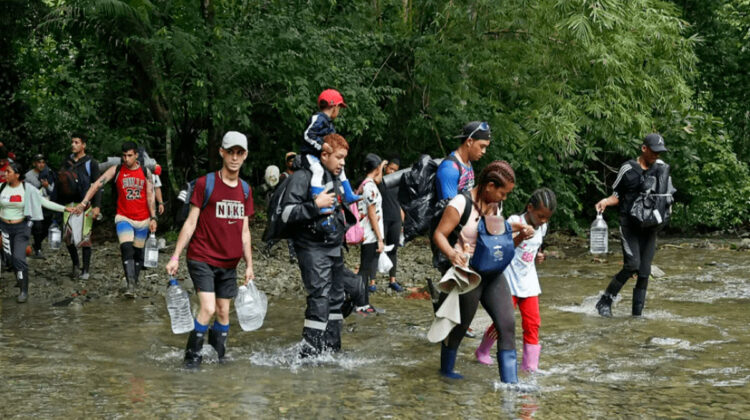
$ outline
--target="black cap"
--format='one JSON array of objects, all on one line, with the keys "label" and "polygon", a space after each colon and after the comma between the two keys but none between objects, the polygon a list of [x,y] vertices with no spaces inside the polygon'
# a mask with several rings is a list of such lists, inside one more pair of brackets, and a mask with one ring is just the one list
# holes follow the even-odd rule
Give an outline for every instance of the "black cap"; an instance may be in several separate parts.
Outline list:
[{"label": "black cap", "polygon": [[491,140],[491,130],[489,125],[487,122],[477,121],[473,121],[468,123],[462,128],[462,133],[454,138],[460,138],[464,140],[471,138],[475,140]]},{"label": "black cap", "polygon": [[643,143],[645,145],[654,152],[660,153],[669,151],[665,146],[665,142],[663,138],[660,134],[656,133],[651,133],[646,136]]},{"label": "black cap", "polygon": [[33,158],[33,162],[38,162],[44,160],[46,160],[44,155],[42,154],[36,154]]},{"label": "black cap", "polygon": [[365,171],[368,173],[375,169],[381,164],[382,160],[379,156],[373,153],[369,153],[365,156],[364,163]]}]

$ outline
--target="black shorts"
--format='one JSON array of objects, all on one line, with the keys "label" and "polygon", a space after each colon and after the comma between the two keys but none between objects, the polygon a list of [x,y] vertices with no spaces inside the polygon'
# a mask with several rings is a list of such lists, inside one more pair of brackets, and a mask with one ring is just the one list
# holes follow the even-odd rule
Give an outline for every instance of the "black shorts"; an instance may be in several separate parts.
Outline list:
[{"label": "black shorts", "polygon": [[238,294],[238,288],[236,280],[236,269],[231,269],[215,267],[203,262],[192,260],[187,260],[188,271],[194,285],[196,292],[204,292],[215,293],[217,298],[232,299]]}]

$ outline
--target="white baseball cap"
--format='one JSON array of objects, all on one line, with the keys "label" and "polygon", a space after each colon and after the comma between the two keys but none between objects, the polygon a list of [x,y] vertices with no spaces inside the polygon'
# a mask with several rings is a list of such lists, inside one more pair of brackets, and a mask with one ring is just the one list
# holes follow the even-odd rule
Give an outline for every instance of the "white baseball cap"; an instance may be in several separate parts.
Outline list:
[{"label": "white baseball cap", "polygon": [[226,150],[233,148],[232,147],[238,146],[246,151],[248,150],[247,139],[245,135],[239,132],[235,131],[229,131],[223,136],[221,147]]}]

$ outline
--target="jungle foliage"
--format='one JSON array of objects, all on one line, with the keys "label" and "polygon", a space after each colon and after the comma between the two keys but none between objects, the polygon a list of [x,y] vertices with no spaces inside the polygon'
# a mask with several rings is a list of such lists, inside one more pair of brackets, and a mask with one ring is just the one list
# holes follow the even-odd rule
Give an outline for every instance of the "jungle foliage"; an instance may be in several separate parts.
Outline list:
[{"label": "jungle foliage", "polygon": [[[749,224],[750,184],[747,88],[736,92],[731,86],[747,86],[747,0],[735,2],[736,8],[700,1],[610,0],[473,1],[427,0],[287,0],[8,0],[1,5],[5,19],[1,28],[2,68],[0,138],[14,150],[47,153],[54,165],[67,151],[70,131],[83,130],[91,136],[90,148],[99,157],[114,153],[125,138],[143,143],[159,161],[170,162],[171,188],[218,165],[217,149],[223,132],[230,129],[246,132],[252,143],[245,175],[257,186],[268,163],[281,166],[284,152],[296,149],[319,92],[329,86],[341,90],[349,106],[335,124],[352,145],[346,171],[355,179],[362,156],[374,151],[386,158],[398,153],[406,165],[423,153],[441,157],[458,145],[454,137],[468,120],[487,120],[495,136],[487,156],[474,167],[479,169],[491,159],[506,159],[516,168],[518,184],[507,208],[520,211],[531,190],[546,185],[558,194],[560,205],[553,224],[580,232],[593,216],[593,203],[610,192],[619,164],[636,155],[643,135],[659,130],[667,141],[679,203],[673,225],[677,230],[725,229]],[[732,54],[729,63],[717,50]]]}]

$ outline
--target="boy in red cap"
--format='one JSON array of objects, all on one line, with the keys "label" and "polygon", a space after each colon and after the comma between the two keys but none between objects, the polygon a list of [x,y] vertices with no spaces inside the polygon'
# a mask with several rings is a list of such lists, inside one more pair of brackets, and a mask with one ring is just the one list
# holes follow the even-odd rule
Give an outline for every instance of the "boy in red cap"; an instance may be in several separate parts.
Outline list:
[{"label": "boy in red cap", "polygon": [[[320,155],[326,146],[323,139],[328,134],[336,133],[333,121],[339,115],[341,108],[347,107],[341,94],[336,89],[326,89],[318,96],[318,103],[319,111],[311,117],[303,136],[304,140],[301,148],[302,164],[312,172],[311,187],[313,198],[326,191],[335,188],[332,184],[327,185],[323,184],[324,170],[320,162]],[[342,168],[338,178],[344,189],[344,199],[347,204],[361,200],[361,196],[355,194]],[[321,214],[329,214],[333,212],[334,207],[320,208]]]}]

